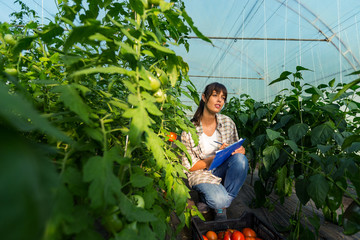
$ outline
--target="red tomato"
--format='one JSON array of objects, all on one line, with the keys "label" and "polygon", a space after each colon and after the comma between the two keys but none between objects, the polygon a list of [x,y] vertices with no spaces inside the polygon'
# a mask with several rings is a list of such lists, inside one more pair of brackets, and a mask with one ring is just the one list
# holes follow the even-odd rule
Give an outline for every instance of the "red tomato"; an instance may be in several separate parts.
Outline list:
[{"label": "red tomato", "polygon": [[218,238],[218,240],[223,240],[225,233],[225,231],[222,231],[217,234]]},{"label": "red tomato", "polygon": [[208,240],[208,238],[204,235],[202,235],[202,236],[204,240]]},{"label": "red tomato", "polygon": [[218,239],[217,234],[213,231],[208,231],[206,234],[207,239],[210,240],[217,240]]},{"label": "red tomato", "polygon": [[170,132],[169,135],[166,135],[169,137],[169,141],[172,142],[176,140],[177,138],[177,134],[173,132]]},{"label": "red tomato", "polygon": [[231,240],[231,234],[233,234],[229,231],[226,231],[224,235],[224,236],[223,240]]},{"label": "red tomato", "polygon": [[249,228],[243,228],[242,233],[245,235],[243,236],[250,237],[256,237],[256,233],[253,229]]},{"label": "red tomato", "polygon": [[245,236],[239,231],[235,231],[232,233],[231,240],[245,240]]}]

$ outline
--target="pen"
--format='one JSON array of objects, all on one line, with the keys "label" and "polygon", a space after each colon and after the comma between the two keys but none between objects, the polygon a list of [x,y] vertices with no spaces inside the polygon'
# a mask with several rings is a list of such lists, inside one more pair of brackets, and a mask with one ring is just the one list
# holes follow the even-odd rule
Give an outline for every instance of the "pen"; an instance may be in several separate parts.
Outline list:
[{"label": "pen", "polygon": [[217,141],[213,141],[216,143],[222,145],[223,143]]}]

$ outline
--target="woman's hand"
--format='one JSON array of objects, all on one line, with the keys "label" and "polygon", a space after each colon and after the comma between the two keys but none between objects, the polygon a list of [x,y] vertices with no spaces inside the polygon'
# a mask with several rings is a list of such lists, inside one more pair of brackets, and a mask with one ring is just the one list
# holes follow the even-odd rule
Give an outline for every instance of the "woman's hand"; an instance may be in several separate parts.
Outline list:
[{"label": "woman's hand", "polygon": [[228,146],[230,145],[226,143],[223,143],[220,148],[219,150],[221,150],[227,147]]},{"label": "woman's hand", "polygon": [[199,160],[199,161],[195,163],[193,167],[188,170],[190,171],[194,171],[204,169],[208,169],[210,166],[215,157],[215,155],[210,157],[209,157],[205,159]]},{"label": "woman's hand", "polygon": [[245,155],[245,149],[242,145],[241,147],[235,150],[232,154],[233,155],[237,153],[241,153],[241,154]]}]

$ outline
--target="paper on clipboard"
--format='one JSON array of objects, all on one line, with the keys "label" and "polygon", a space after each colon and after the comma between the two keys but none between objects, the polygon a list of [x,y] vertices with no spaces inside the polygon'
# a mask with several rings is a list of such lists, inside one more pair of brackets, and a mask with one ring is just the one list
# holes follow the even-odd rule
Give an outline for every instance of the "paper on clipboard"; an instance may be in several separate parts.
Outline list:
[{"label": "paper on clipboard", "polygon": [[224,149],[217,151],[214,159],[210,167],[209,166],[209,170],[211,170],[219,166],[229,158],[233,152],[241,146],[245,140],[241,138],[240,140],[227,147]]}]

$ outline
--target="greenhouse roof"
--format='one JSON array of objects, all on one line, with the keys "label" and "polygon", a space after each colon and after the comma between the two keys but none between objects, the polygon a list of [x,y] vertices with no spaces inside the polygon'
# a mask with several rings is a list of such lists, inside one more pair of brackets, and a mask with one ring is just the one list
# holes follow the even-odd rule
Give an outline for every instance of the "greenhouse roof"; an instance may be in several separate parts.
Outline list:
[{"label": "greenhouse roof", "polygon": [[[294,72],[298,65],[312,70],[303,72],[304,82],[317,86],[322,83],[326,83],[335,78],[338,83],[346,83],[352,80],[357,76],[346,76],[350,73],[360,69],[360,1],[356,0],[260,0],[230,0],[226,1],[210,0],[183,0],[188,14],[193,20],[195,25],[203,34],[211,39],[212,44],[196,38],[189,38],[189,52],[182,46],[176,48],[177,54],[181,55],[189,65],[189,72],[190,78],[197,88],[201,92],[206,84],[217,81],[227,85],[231,97],[246,93],[256,100],[267,102],[272,101],[279,91],[289,86],[287,82],[283,82],[268,86],[271,81],[277,78],[284,71]],[[52,19],[57,11],[54,1],[23,0],[30,8],[35,10],[41,18],[41,22]],[[6,3],[2,0],[2,14],[0,21],[9,21],[9,14],[19,9],[18,4]]]},{"label": "greenhouse roof", "polygon": [[356,0],[341,1],[337,0],[258,0],[248,0],[244,1],[232,0],[226,1],[204,0],[185,0],[185,4],[187,11],[200,31],[211,39],[212,44],[196,38],[189,39],[190,49],[188,54],[182,46],[177,52],[189,65],[189,74],[191,79],[200,92],[206,84],[217,81],[226,85],[231,95],[248,94],[255,100],[267,102],[272,101],[279,91],[287,87],[287,83],[283,82],[268,86],[271,81],[279,77],[283,71],[295,72],[298,65],[313,70],[303,72],[304,82],[317,86],[322,83],[326,83],[335,78],[337,83],[347,83],[357,77],[346,75],[360,69],[360,1]]}]

